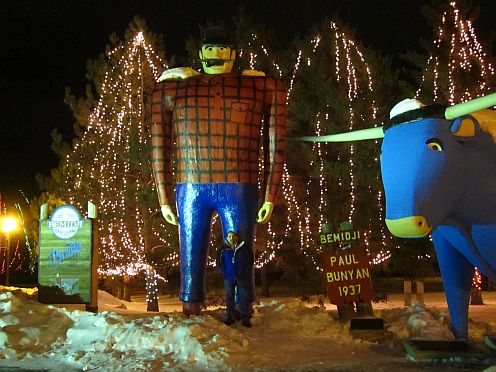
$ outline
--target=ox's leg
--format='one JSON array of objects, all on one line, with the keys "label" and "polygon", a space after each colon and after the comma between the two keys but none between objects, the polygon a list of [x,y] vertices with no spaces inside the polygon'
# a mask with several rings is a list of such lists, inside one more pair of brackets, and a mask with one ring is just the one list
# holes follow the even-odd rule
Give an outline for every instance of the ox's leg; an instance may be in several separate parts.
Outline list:
[{"label": "ox's leg", "polygon": [[456,249],[444,238],[440,232],[435,231],[432,235],[446,295],[452,326],[452,330],[456,338],[468,340],[468,309],[474,268],[462,254]]}]

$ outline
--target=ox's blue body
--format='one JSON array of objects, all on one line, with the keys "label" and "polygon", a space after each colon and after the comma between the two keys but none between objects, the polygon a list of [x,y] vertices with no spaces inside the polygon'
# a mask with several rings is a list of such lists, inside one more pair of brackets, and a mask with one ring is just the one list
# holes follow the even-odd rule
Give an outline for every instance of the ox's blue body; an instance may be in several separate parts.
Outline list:
[{"label": "ox's blue body", "polygon": [[[386,198],[386,220],[398,220],[412,216],[423,216],[431,231],[445,289],[454,335],[459,338],[468,338],[468,309],[474,266],[496,282],[496,146],[491,135],[480,129],[479,122],[471,116],[467,116],[474,124],[474,133],[466,136],[457,136],[453,134],[461,118],[452,121],[436,118],[422,119],[395,125],[385,131],[382,147],[381,166]],[[442,151],[435,151],[427,144],[434,139],[442,145]]]}]

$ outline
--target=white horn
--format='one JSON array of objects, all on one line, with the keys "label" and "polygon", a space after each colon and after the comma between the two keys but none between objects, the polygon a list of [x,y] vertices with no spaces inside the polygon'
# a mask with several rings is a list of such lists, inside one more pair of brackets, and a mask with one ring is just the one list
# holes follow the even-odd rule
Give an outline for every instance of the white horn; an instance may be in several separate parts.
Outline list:
[{"label": "white horn", "polygon": [[315,136],[295,137],[291,139],[295,140],[309,142],[345,142],[375,139],[383,138],[384,136],[383,127],[374,127],[376,128],[371,128],[342,133],[331,135]]},{"label": "white horn", "polygon": [[483,109],[491,107],[496,105],[496,92],[488,95],[476,98],[467,102],[457,104],[446,108],[445,113],[445,117],[448,121]]}]

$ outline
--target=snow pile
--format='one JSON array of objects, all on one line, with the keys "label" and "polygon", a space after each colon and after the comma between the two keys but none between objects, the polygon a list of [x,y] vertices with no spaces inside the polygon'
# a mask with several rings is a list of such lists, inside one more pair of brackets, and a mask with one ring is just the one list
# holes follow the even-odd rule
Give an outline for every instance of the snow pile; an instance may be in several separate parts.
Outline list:
[{"label": "snow pile", "polygon": [[[376,315],[385,319],[387,345],[350,334],[350,322],[339,322],[335,310],[328,311],[323,307],[310,307],[300,300],[291,298],[262,302],[254,307],[253,328],[245,328],[238,322],[229,327],[223,324],[225,309],[207,310],[203,316],[188,318],[177,312],[170,312],[176,307],[177,300],[161,303],[161,309],[167,312],[163,314],[131,311],[122,307],[123,302],[99,290],[99,304],[107,304],[117,311],[103,311],[98,314],[44,305],[28,299],[36,295],[36,291],[25,291],[0,286],[0,368],[19,368],[23,370],[62,370],[66,372],[86,370],[104,371],[169,370],[284,370],[373,370],[377,367],[390,366],[390,370],[401,370],[404,362],[402,351],[393,352],[395,342],[411,338],[438,340],[453,340],[446,309],[427,308],[418,304],[406,308],[399,302],[393,308],[376,310]],[[476,308],[479,313],[478,319],[470,322],[471,338],[480,340],[494,329],[494,324],[486,322],[489,314],[494,311],[494,305]]]},{"label": "snow pile", "polygon": [[101,290],[98,290],[98,302],[99,306],[103,304],[107,305],[111,307],[120,308],[124,308],[126,307],[124,303],[120,300],[109,293],[105,291]]},{"label": "snow pile", "polygon": [[73,323],[70,318],[53,307],[49,307],[27,299],[23,296],[15,295],[11,292],[0,288],[0,358],[18,358],[23,356],[30,352],[37,353],[49,350],[54,342],[64,338],[67,330]]},{"label": "snow pile", "polygon": [[417,303],[409,307],[406,307],[382,311],[377,315],[383,318],[387,326],[387,330],[393,334],[396,339],[407,339],[411,338],[431,340],[453,340],[455,339],[450,329],[449,318],[444,312],[438,310],[428,309],[422,305]]},{"label": "snow pile", "polygon": [[348,333],[349,323],[343,323],[333,320],[329,313],[322,307],[314,307],[308,308],[305,303],[298,299],[293,299],[284,303],[276,301],[266,302],[261,302],[260,305],[255,307],[256,314],[261,316],[255,316],[254,325],[261,322],[267,328],[277,331],[295,330],[300,336],[309,337],[326,337],[339,344],[355,344],[361,342],[353,337]]},{"label": "snow pile", "polygon": [[486,323],[487,322],[473,320],[469,318],[469,336],[472,341],[484,341],[487,335],[493,335],[496,329],[496,323],[492,322]]},{"label": "snow pile", "polygon": [[209,316],[186,318],[180,314],[175,313],[170,316],[159,316],[138,318],[130,320],[116,313],[104,312],[97,315],[76,311],[64,311],[74,321],[74,325],[67,331],[67,338],[64,343],[54,347],[66,350],[68,358],[83,364],[86,368],[111,367],[127,370],[138,369],[184,368],[188,367],[201,369],[220,367],[223,363],[223,359],[228,355],[228,351],[236,346],[241,347],[243,340],[234,340],[226,336],[223,330],[226,326]]},{"label": "snow pile", "polygon": [[40,356],[63,361],[76,368],[91,369],[119,369],[129,370],[175,368],[202,369],[220,367],[230,351],[237,351],[247,344],[242,335],[230,329],[222,323],[209,316],[186,318],[181,314],[164,315],[131,319],[119,314],[105,311],[97,314],[77,310],[71,311],[41,304],[4,290],[0,297],[0,359],[27,359]]}]

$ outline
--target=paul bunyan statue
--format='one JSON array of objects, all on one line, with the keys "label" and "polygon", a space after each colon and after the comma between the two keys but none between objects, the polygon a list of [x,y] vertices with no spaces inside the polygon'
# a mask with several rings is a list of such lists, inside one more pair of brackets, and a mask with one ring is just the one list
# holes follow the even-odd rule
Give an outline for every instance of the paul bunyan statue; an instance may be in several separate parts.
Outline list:
[{"label": "paul bunyan statue", "polygon": [[[205,73],[200,73],[190,68],[177,68],[165,71],[156,85],[152,99],[152,167],[162,214],[168,223],[179,226],[181,283],[180,298],[183,303],[183,313],[187,315],[198,315],[205,297],[205,274],[212,213],[217,212],[221,221],[224,238],[229,231],[236,231],[249,247],[253,247],[255,224],[268,222],[273,210],[282,179],[286,128],[286,90],[282,80],[265,76],[259,71],[247,70],[240,74],[232,72],[236,51],[223,27],[211,26],[203,30],[199,56]],[[261,139],[266,143],[265,180],[265,192],[264,203],[258,211],[258,170]],[[175,165],[177,217],[170,198],[173,166],[172,161]],[[252,269],[251,288],[252,302],[254,298]],[[265,130],[261,131],[263,121]]]}]

